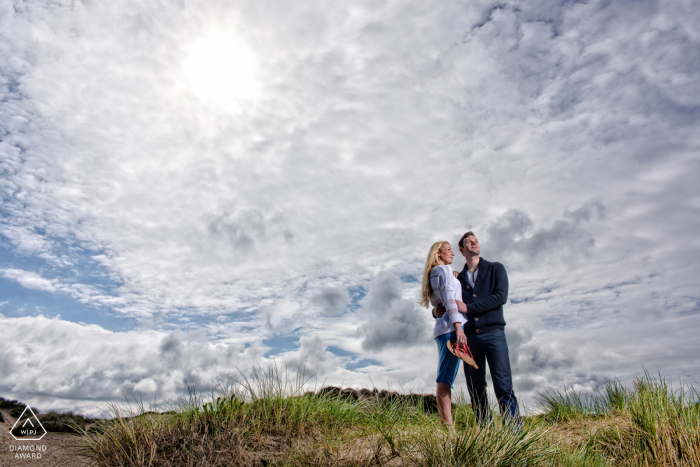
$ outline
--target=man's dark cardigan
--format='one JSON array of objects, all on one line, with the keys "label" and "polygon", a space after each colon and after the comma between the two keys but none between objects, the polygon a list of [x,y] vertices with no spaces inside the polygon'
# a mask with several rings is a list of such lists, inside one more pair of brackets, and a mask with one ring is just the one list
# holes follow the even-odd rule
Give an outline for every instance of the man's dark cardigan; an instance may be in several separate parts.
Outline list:
[{"label": "man's dark cardigan", "polygon": [[503,329],[506,324],[503,311],[503,305],[507,302],[508,288],[508,278],[505,268],[501,263],[488,261],[480,257],[476,282],[473,290],[466,279],[467,263],[459,274],[458,278],[461,284],[463,301],[467,306],[468,323],[464,325],[465,334],[480,334],[495,329]]}]

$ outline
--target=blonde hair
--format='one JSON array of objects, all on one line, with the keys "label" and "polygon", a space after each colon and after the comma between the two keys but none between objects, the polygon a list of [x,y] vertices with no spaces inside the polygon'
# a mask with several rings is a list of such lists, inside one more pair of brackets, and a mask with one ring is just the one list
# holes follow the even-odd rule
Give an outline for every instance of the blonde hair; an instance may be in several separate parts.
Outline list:
[{"label": "blonde hair", "polygon": [[429,307],[432,294],[432,288],[430,282],[430,274],[433,268],[440,265],[438,255],[445,245],[449,245],[449,241],[440,241],[433,244],[430,248],[425,265],[422,280],[421,295],[420,306]]}]

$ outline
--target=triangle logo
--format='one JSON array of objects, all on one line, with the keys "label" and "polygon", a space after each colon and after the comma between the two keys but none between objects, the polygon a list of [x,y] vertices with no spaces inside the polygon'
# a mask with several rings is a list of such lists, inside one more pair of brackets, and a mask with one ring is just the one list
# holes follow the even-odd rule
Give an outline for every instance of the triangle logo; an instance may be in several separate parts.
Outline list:
[{"label": "triangle logo", "polygon": [[13,427],[10,429],[10,433],[16,441],[40,441],[47,432],[37,417],[29,406],[26,406],[25,409],[17,420]]}]

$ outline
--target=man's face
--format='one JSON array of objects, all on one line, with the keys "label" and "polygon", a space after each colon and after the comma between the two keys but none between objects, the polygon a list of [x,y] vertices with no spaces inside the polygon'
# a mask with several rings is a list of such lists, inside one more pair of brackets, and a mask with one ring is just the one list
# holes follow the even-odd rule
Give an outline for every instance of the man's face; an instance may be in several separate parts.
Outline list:
[{"label": "man's face", "polygon": [[464,239],[460,248],[460,251],[465,258],[469,256],[478,256],[480,253],[480,247],[478,241],[476,237],[470,235]]}]

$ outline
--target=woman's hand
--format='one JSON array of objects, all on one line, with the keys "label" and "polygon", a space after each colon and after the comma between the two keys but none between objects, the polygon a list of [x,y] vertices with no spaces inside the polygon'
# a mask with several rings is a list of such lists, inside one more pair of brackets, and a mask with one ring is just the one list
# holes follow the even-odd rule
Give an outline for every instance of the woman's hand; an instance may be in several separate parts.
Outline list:
[{"label": "woman's hand", "polygon": [[459,312],[465,313],[467,312],[467,308],[466,304],[461,301],[457,300],[456,299],[456,304]]},{"label": "woman's hand", "polygon": [[466,336],[463,331],[461,324],[457,323],[455,323],[457,326],[456,325],[457,342],[460,343],[467,345],[467,340]]}]

